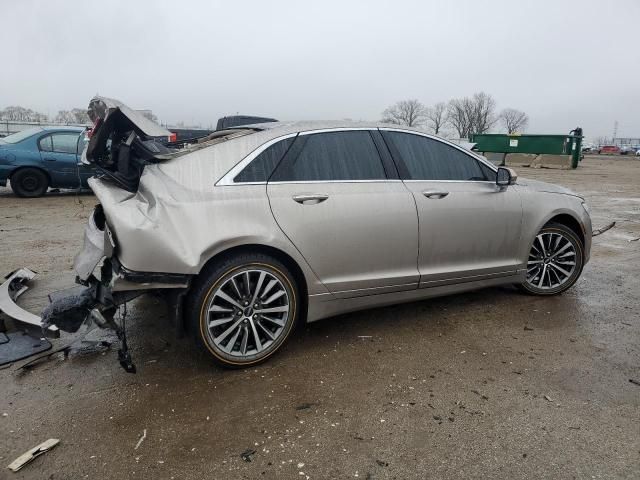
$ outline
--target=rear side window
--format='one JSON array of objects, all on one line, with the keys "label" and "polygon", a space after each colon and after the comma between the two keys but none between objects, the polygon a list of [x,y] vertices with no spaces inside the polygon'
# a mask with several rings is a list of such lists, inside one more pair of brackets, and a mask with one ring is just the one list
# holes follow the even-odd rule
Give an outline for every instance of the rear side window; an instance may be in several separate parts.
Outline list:
[{"label": "rear side window", "polygon": [[273,181],[332,181],[367,180],[387,179],[385,173],[382,162],[370,133],[364,131],[349,131],[320,133],[298,137],[305,142],[300,151],[294,152],[296,146],[278,168],[271,179]]},{"label": "rear side window", "polygon": [[38,143],[41,151],[64,153],[69,153],[73,154],[77,153],[79,135],[72,133],[61,133],[59,134],[52,134],[41,138]]},{"label": "rear side window", "polygon": [[43,137],[38,141],[39,149],[42,151],[49,151],[47,152],[53,151],[52,143],[52,139],[50,135]]},{"label": "rear side window", "polygon": [[78,134],[66,134],[55,134],[51,135],[53,146],[53,151],[61,153],[68,153],[77,154]]},{"label": "rear side window", "polygon": [[485,172],[481,167],[479,161],[467,154],[445,143],[423,136],[400,132],[382,131],[383,135],[395,156],[399,156],[407,170],[401,173],[402,179],[417,180],[448,180],[471,181],[483,181],[488,180]]},{"label": "rear side window", "polygon": [[295,137],[291,137],[280,141],[268,147],[255,158],[234,178],[234,182],[266,182],[271,175],[273,171],[290,147],[295,139]]}]

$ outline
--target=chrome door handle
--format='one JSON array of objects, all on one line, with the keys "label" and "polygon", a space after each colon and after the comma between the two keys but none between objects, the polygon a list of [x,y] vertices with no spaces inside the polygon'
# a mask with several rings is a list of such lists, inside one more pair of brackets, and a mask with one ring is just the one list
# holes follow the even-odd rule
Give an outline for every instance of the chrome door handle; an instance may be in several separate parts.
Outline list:
[{"label": "chrome door handle", "polygon": [[292,197],[294,201],[304,205],[311,205],[321,203],[329,198],[329,196],[325,194],[299,194]]},{"label": "chrome door handle", "polygon": [[425,197],[432,199],[440,199],[445,197],[450,193],[447,191],[432,191],[428,190],[422,192]]}]

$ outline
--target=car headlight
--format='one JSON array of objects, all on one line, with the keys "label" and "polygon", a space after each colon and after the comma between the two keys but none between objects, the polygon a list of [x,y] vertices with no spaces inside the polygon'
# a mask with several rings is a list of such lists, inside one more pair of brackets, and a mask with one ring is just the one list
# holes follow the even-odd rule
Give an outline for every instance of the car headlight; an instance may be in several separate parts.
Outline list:
[{"label": "car headlight", "polygon": [[591,215],[591,208],[588,203],[584,202],[582,202],[582,206],[588,215]]}]

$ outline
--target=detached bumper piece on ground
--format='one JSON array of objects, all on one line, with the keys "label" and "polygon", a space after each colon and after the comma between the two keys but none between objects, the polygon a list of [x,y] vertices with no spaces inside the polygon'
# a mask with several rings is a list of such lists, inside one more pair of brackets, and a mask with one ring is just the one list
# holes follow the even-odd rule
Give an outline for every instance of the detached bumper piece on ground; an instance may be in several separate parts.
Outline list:
[{"label": "detached bumper piece on ground", "polygon": [[76,333],[84,322],[94,323],[101,328],[109,328],[115,331],[123,344],[118,352],[120,364],[128,373],[135,373],[136,369],[128,350],[124,326],[126,307],[119,323],[113,320],[119,306],[138,295],[136,292],[129,292],[112,294],[110,290],[105,288],[92,276],[85,286],[76,286],[60,292],[49,294],[50,304],[43,310],[42,318],[21,308],[16,302],[18,297],[28,289],[27,283],[35,277],[36,273],[26,268],[22,268],[11,273],[0,287],[0,310],[28,331],[6,332],[4,322],[0,321],[0,366],[44,352],[51,349],[51,343],[40,336],[59,337],[60,330],[71,333]]}]

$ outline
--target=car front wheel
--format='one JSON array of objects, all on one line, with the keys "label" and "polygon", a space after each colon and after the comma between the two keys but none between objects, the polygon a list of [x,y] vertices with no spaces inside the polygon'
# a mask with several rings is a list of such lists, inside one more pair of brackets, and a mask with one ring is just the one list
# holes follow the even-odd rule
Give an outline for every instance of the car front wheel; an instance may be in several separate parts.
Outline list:
[{"label": "car front wheel", "polygon": [[543,227],[533,241],[527,263],[526,281],[521,285],[522,289],[528,293],[539,295],[551,295],[560,293],[571,287],[578,279],[582,271],[584,259],[583,246],[582,242],[571,229],[561,224],[551,223]]},{"label": "car front wheel", "polygon": [[239,254],[205,268],[194,285],[187,304],[187,312],[190,330],[194,335],[196,342],[215,362],[228,367],[246,367],[265,361],[283,345],[293,330],[298,314],[298,291],[293,277],[287,268],[275,258],[262,254]]}]

